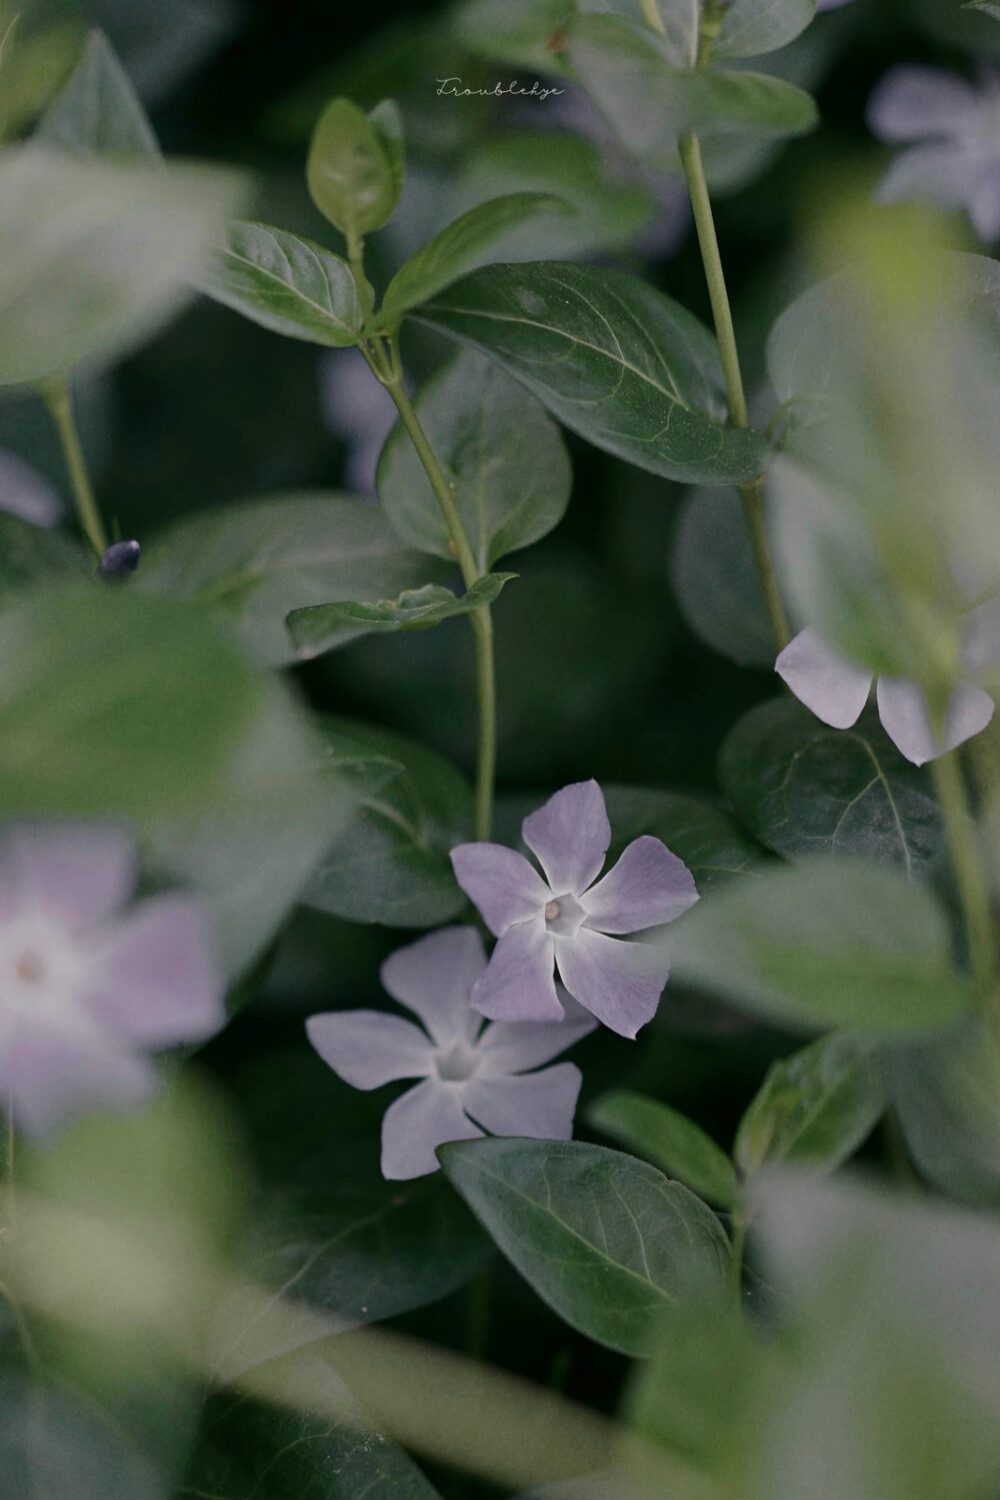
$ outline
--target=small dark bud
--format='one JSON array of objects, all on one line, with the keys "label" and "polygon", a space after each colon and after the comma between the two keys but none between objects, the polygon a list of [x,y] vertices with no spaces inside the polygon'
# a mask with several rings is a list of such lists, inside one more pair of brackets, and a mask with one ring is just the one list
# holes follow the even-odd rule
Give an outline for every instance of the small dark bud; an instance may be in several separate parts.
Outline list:
[{"label": "small dark bud", "polygon": [[107,548],[98,566],[98,575],[110,582],[122,581],[134,573],[139,563],[141,550],[139,542],[134,540],[116,542]]}]

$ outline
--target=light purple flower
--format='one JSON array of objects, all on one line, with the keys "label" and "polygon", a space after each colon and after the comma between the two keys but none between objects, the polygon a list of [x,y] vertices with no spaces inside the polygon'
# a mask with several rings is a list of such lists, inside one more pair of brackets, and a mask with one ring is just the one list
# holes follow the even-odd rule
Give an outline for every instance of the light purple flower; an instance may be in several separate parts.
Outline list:
[{"label": "light purple flower", "polygon": [[883,78],[869,101],[867,116],[871,131],[884,142],[914,142],[896,158],[878,189],[879,201],[928,200],[947,209],[965,209],[980,239],[992,242],[1000,233],[1000,73],[986,70],[977,86],[943,70],[920,67],[896,67]]},{"label": "light purple flower", "polygon": [[381,980],[389,994],[418,1017],[421,1025],[387,1012],[363,1010],[314,1015],[306,1023],[308,1037],[321,1058],[351,1086],[369,1091],[393,1080],[416,1078],[423,1080],[389,1106],[382,1125],[382,1172],[388,1179],[411,1179],[437,1170],[436,1147],[445,1142],[479,1137],[485,1133],[569,1140],[582,1077],[571,1062],[535,1070],[594,1029],[596,1023],[578,1010],[556,1025],[483,1024],[468,1002],[487,965],[479,931],[469,926],[443,928],[393,953],[381,968]]},{"label": "light purple flower", "polygon": [[70,1117],[93,1109],[134,1107],[156,1090],[157,1072],[145,1053],[179,1043],[203,1040],[224,1024],[223,985],[206,921],[198,902],[177,893],[154,896],[123,913],[138,876],[131,840],[115,829],[25,825],[9,829],[0,843],[0,1099],[10,1099],[17,1122],[30,1133],[44,1135]]},{"label": "light purple flower", "polygon": [[476,905],[498,941],[485,974],[475,987],[472,1004],[488,1017],[516,1021],[558,1020],[564,1013],[554,984],[554,967],[570,995],[612,1030],[630,1038],[653,1017],[670,969],[661,951],[643,944],[623,942],[619,936],[670,922],[699,899],[689,869],[658,839],[644,835],[631,843],[611,871],[598,881],[612,837],[601,788],[592,780],[567,786],[522,822],[522,837],[543,868],[545,880],[522,854],[506,847],[484,842],[459,845],[450,854],[458,883]]},{"label": "light purple flower", "polygon": [[57,492],[37,470],[10,450],[0,449],[0,509],[40,527],[54,527],[62,519],[63,507]]},{"label": "light purple flower", "polygon": [[[934,734],[926,701],[917,684],[898,678],[878,677],[875,695],[882,726],[899,751],[917,766],[945,754],[984,729],[992,717],[995,705],[991,696],[979,687],[967,682],[958,683],[952,694],[940,737]],[[849,662],[829,647],[812,628],[806,628],[793,638],[776,659],[775,669],[791,690],[821,721],[840,730],[853,726],[867,703],[874,674]],[[972,642],[971,635],[966,646],[967,665],[974,666]]]}]

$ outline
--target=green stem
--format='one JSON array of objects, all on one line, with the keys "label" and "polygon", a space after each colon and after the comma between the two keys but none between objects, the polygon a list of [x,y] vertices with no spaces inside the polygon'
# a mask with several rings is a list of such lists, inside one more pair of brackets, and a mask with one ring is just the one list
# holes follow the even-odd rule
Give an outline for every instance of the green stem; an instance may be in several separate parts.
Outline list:
[{"label": "green stem", "polygon": [[748,1224],[745,1210],[738,1206],[732,1214],[730,1237],[730,1285],[737,1307],[741,1307],[743,1263]]},{"label": "green stem", "polygon": [[988,887],[981,861],[958,754],[953,751],[932,761],[931,768],[942,813],[952,866],[963,913],[971,972],[976,995],[988,1021],[995,1023],[994,1001],[997,982],[997,948]]},{"label": "green stem", "polygon": [[[730,305],[699,142],[695,133],[685,132],[679,139],[679,152],[691,201],[712,309],[732,425],[743,430],[748,426],[748,414]],[[764,524],[762,479],[758,477],[739,486],[756,560],[761,577],[772,634],[779,651],[789,642],[790,634]]]},{"label": "green stem", "polygon": [[90,483],[73,414],[71,394],[66,379],[54,377],[39,383],[38,388],[49,409],[58,432],[74,496],[81,527],[99,561],[107,550],[108,542]]}]

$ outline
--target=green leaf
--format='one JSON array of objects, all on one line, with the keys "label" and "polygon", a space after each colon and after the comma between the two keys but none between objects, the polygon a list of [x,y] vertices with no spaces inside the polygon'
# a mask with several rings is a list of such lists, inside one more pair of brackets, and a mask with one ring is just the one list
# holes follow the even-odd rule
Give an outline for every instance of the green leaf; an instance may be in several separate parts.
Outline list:
[{"label": "green leaf", "polygon": [[540,399],[557,420],[601,448],[654,473],[682,481],[724,483],[753,477],[764,466],[765,446],[759,434],[726,427],[722,376],[715,339],[690,313],[638,279],[605,269],[555,262],[491,266],[476,271],[420,311],[420,318],[476,345]]},{"label": "green leaf", "polygon": [[734,1154],[742,1174],[752,1176],[764,1166],[786,1163],[833,1169],[848,1159],[867,1137],[889,1103],[881,1051],[874,1039],[861,1033],[839,1032],[822,1038],[790,1056],[772,1063],[762,1086],[739,1123]]},{"label": "green leaf", "polygon": [[690,130],[704,137],[725,136],[773,138],[799,135],[813,129],[819,120],[815,104],[805,91],[783,80],[739,69],[677,67],[669,43],[641,23],[616,15],[579,15],[569,25],[567,55],[576,76],[600,108],[627,149],[642,160],[661,168],[674,165],[679,135]]},{"label": "green leaf", "polygon": [[722,1208],[732,1208],[738,1194],[736,1178],[730,1159],[703,1130],[684,1115],[664,1104],[631,1090],[615,1090],[598,1098],[586,1111],[586,1120],[589,1126],[611,1137],[630,1152],[652,1163],[670,1177],[679,1180],[708,1202]]},{"label": "green leaf", "polygon": [[583,1143],[494,1138],[446,1145],[439,1149],[443,1169],[506,1255],[534,1289],[567,1323],[598,1342],[632,1356],[649,1352],[657,1313],[672,1304],[720,1297],[726,1286],[728,1243],[714,1215],[696,1196],[648,1165],[614,1151]]},{"label": "green leaf", "polygon": [[893,1047],[888,1055],[892,1101],[909,1153],[922,1175],[937,1189],[960,1201],[982,1208],[996,1208],[1000,1199],[1000,1073],[995,1034],[971,1020],[961,1028],[935,1039]]},{"label": "green leaf", "polygon": [[363,321],[354,280],[346,261],[308,239],[261,224],[237,221],[228,226],[226,242],[200,283],[202,291],[260,325],[282,335],[330,347],[346,347],[358,342]]},{"label": "green leaf", "polygon": [[332,100],[318,120],[310,142],[306,171],[309,193],[320,212],[351,241],[383,226],[391,217],[398,201],[402,178],[399,132],[387,130],[385,113],[373,119],[345,97]]},{"label": "green leaf", "polygon": [[446,287],[490,258],[506,235],[540,214],[573,213],[572,209],[561,199],[549,194],[522,192],[508,194],[481,204],[471,209],[450,224],[412,256],[388,284],[376,322],[377,326],[395,323],[403,313],[430,300]]},{"label": "green leaf", "polygon": [[815,0],[735,0],[723,11],[720,28],[711,48],[712,59],[737,58],[773,52],[787,45],[807,27],[815,14]]},{"label": "green leaf", "polygon": [[403,591],[398,598],[370,603],[356,601],[318,605],[292,611],[286,620],[298,659],[308,660],[364,635],[428,629],[447,620],[468,614],[495,601],[505,583],[517,576],[513,574],[486,574],[475,581],[465,594],[458,596],[441,585],[429,584],[417,589]]},{"label": "green leaf", "polygon": [[[474,350],[462,350],[420,393],[415,410],[452,488],[459,512],[481,572],[488,571],[505,553],[530,545],[552,530],[563,517],[573,483],[570,464],[560,433],[535,398]],[[440,508],[405,429],[398,423],[384,447],[378,469],[379,499],[396,532],[410,545],[453,562],[450,535]]]},{"label": "green leaf", "polygon": [[663,939],[672,955],[674,976],[716,993],[757,1015],[796,1027],[856,1026],[873,1033],[916,1033],[957,1019],[971,1004],[968,989],[949,963],[950,935],[944,913],[928,890],[912,885],[897,871],[852,858],[811,859],[794,866],[764,870],[751,882],[738,882],[694,908]]},{"label": "green leaf", "polygon": [[0,159],[0,385],[24,383],[67,372],[83,361],[108,361],[149,337],[189,296],[188,282],[211,244],[219,238],[222,221],[234,207],[236,179],[229,173],[201,166],[128,166],[96,158],[74,158],[33,145],[7,148]]},{"label": "green leaf", "polygon": [[0,606],[6,607],[18,591],[31,587],[64,582],[80,582],[93,579],[95,569],[92,556],[82,545],[62,531],[38,526],[0,510]]},{"label": "green leaf", "polygon": [[773,666],[775,657],[774,639],[767,614],[763,590],[743,506],[735,490],[699,488],[685,498],[675,527],[670,571],[674,593],[687,623],[698,637],[715,650],[744,666]]},{"label": "green leaf", "polygon": [[1000,23],[1000,5],[992,0],[966,0],[961,8],[983,12]]},{"label": "green leaf", "polygon": [[736,725],[724,742],[719,759],[719,781],[740,820],[765,845],[791,860],[814,854],[852,854],[885,864],[900,866],[910,879],[931,879],[940,863],[943,836],[941,816],[926,772],[904,760],[887,738],[873,713],[866,713],[851,730],[834,730],[821,723],[801,703],[782,697],[756,706]]},{"label": "green leaf", "polygon": [[417,927],[436,926],[459,914],[466,902],[454,878],[448,854],[452,846],[471,837],[473,811],[471,790],[465,780],[449,763],[406,737],[343,719],[326,719],[327,768],[339,779],[347,777],[360,805],[345,831],[328,850],[304,895],[309,905],[353,921]]},{"label": "green leaf", "polygon": [[454,22],[456,39],[474,56],[489,58],[505,63],[531,67],[548,76],[562,76],[566,71],[562,58],[565,26],[576,10],[572,0],[473,0],[457,9]]},{"label": "green leaf", "polygon": [[43,115],[34,132],[34,140],[53,149],[79,155],[103,155],[159,162],[160,152],[155,134],[135,91],[110,43],[102,31],[95,29],[88,33],[78,63],[65,86]]},{"label": "green leaf", "polygon": [[334,492],[308,492],[268,497],[196,514],[173,525],[156,538],[135,581],[140,590],[195,599],[229,617],[260,662],[277,667],[292,662],[296,655],[284,622],[289,613],[314,604],[393,597],[450,571],[403,547],[378,509]]},{"label": "green leaf", "polygon": [[654,789],[608,785],[603,788],[614,840],[609,850],[609,863],[615,860],[631,841],[645,833],[660,838],[690,869],[700,893],[760,868],[764,852],[728,814],[706,799]]}]

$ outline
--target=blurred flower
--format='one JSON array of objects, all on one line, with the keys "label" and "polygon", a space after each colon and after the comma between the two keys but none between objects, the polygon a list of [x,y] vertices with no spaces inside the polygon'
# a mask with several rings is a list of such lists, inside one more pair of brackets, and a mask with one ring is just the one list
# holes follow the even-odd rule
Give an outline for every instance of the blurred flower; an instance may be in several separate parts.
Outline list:
[{"label": "blurred flower", "polygon": [[38,526],[53,527],[62,519],[63,507],[57,492],[39,472],[10,450],[0,449],[0,509]]},{"label": "blurred flower", "polygon": [[1000,233],[1000,73],[985,71],[978,86],[942,70],[920,67],[898,67],[887,73],[870,99],[867,114],[870,129],[883,142],[917,142],[898,156],[879,186],[879,201],[929,200],[947,209],[965,209],[980,239],[992,242]]},{"label": "blurred flower", "polygon": [[816,4],[815,9],[817,14],[822,12],[840,8],[852,1],[850,0],[816,0]]},{"label": "blurred flower", "polygon": [[437,1170],[435,1148],[444,1142],[493,1134],[569,1140],[582,1075],[574,1064],[564,1063],[533,1072],[592,1030],[597,1024],[576,1008],[566,1020],[550,1025],[484,1024],[470,1008],[470,995],[487,965],[482,940],[475,928],[463,926],[441,929],[393,953],[381,968],[381,981],[390,995],[418,1017],[423,1026],[387,1012],[365,1010],[314,1015],[306,1023],[308,1037],[321,1058],[352,1087],[369,1090],[398,1079],[417,1078],[423,1080],[389,1106],[382,1125],[382,1172],[387,1179],[409,1179]]},{"label": "blurred flower", "polygon": [[[978,733],[991,721],[995,706],[992,697],[978,686],[961,681],[952,692],[940,738],[934,732],[926,699],[917,684],[898,678],[879,677],[875,691],[881,725],[901,753],[917,766],[947,753]],[[868,699],[874,674],[849,662],[830,648],[812,628],[806,628],[793,638],[776,659],[775,669],[791,690],[822,722],[839,729],[849,728],[857,721]],[[982,664],[975,656],[985,657],[979,637],[987,632],[977,630],[975,643],[971,631],[966,643],[966,661],[969,668]]]},{"label": "blurred flower", "polygon": [[343,470],[343,486],[360,495],[374,496],[376,492],[376,469],[382,448],[397,419],[397,414],[391,398],[369,369],[359,351],[352,349],[331,353],[320,362],[320,400],[322,417],[328,430],[348,445]]},{"label": "blurred flower", "polygon": [[633,841],[604,879],[597,881],[612,837],[601,788],[592,780],[567,786],[522,822],[522,837],[544,869],[545,881],[525,857],[510,848],[486,842],[462,844],[450,852],[458,883],[476,905],[498,941],[486,972],[476,985],[472,1004],[488,1017],[526,1021],[558,1020],[564,1013],[552,978],[555,965],[568,992],[610,1029],[631,1038],[654,1014],[669,971],[663,952],[610,935],[632,933],[674,920],[698,900],[693,878],[684,864],[658,839],[645,835]]},{"label": "blurred flower", "polygon": [[171,1045],[203,1040],[224,1024],[223,985],[203,911],[195,900],[179,894],[154,895],[127,913],[120,912],[134,889],[137,873],[132,842],[113,829],[25,826],[9,829],[0,845],[0,1099],[10,1098],[16,1120],[30,1133],[45,1134],[71,1116],[93,1109],[134,1107],[155,1092],[158,1074],[144,1053]]}]

